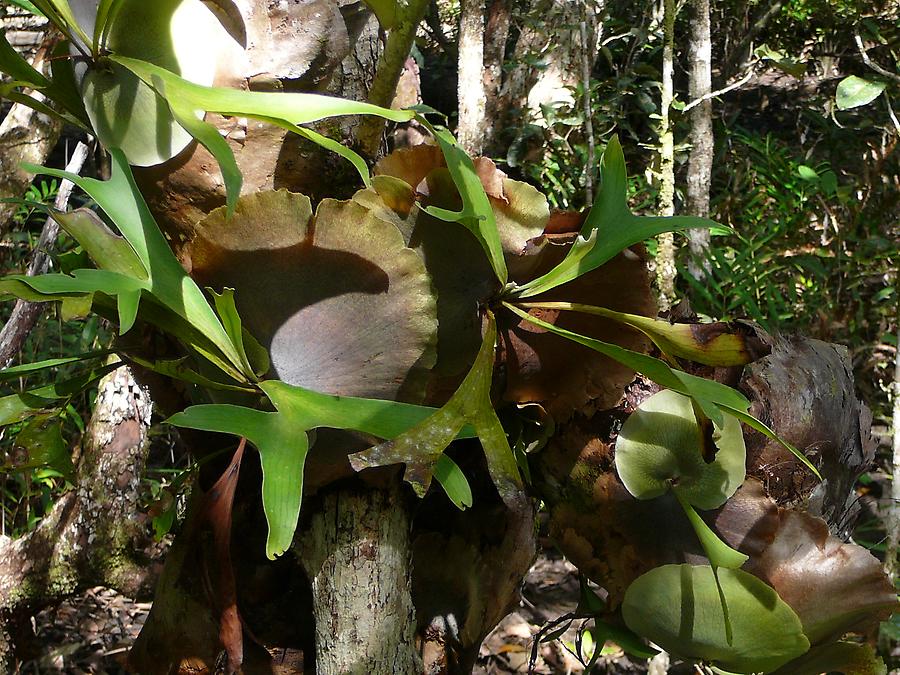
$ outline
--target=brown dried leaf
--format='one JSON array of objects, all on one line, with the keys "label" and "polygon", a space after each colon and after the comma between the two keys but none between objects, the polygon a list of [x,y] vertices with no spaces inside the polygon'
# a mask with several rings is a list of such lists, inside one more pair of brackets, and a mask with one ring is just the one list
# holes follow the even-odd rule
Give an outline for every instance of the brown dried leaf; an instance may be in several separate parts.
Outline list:
[{"label": "brown dried leaf", "polygon": [[826,522],[803,512],[777,507],[757,481],[749,479],[715,516],[714,525],[726,542],[752,557],[745,568],[772,586],[800,617],[806,634],[812,644],[820,644],[852,631],[864,632],[873,628],[898,608],[896,594],[879,561],[863,547],[843,542],[829,533]]}]

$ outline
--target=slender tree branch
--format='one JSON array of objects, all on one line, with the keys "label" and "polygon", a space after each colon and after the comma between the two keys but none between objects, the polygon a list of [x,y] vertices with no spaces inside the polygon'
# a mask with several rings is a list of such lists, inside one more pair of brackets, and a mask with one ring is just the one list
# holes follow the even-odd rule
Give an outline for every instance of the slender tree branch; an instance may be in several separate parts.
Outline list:
[{"label": "slender tree branch", "polygon": [[[20,299],[16,303],[10,318],[0,332],[0,367],[6,367],[18,351],[33,328],[41,312],[43,303],[28,302]],[[48,216],[44,223],[40,237],[27,272],[28,276],[37,276],[46,272],[49,267],[50,259],[49,251],[58,236],[59,226],[52,216]],[[78,174],[81,170],[88,154],[88,147],[80,141],[66,167],[66,171]],[[54,204],[55,209],[65,211],[74,185],[65,179],[60,185]]]},{"label": "slender tree branch", "polygon": [[457,137],[460,144],[470,155],[478,155],[483,152],[486,102],[484,83],[484,15],[485,5],[484,0],[461,0],[460,5],[459,33],[458,44],[458,114]]},{"label": "slender tree branch", "polygon": [[[586,21],[582,20],[579,25],[581,42],[581,61],[583,88],[583,107],[585,119],[585,130],[588,146],[587,164],[585,174],[585,194],[586,204],[590,205],[593,201],[593,175],[595,168],[595,141],[592,118],[591,83],[591,68],[592,54],[588,51],[593,49],[593,45],[589,44],[588,37],[589,33]],[[586,13],[586,7],[582,9]]]},{"label": "slender tree branch", "polygon": [[858,30],[854,31],[854,39],[861,57],[866,66],[875,72],[896,82],[900,82],[900,74],[890,72],[869,57],[868,52],[864,45]]},{"label": "slender tree branch", "polygon": [[[416,34],[416,30],[428,7],[428,0],[410,0],[407,4],[398,6],[399,13],[396,25],[391,29],[371,87],[369,91],[368,102],[384,107],[389,107],[394,97],[403,66],[408,57]],[[378,153],[386,121],[379,117],[365,116],[356,130],[356,143],[363,154],[373,159]]]},{"label": "slender tree branch", "polygon": [[747,73],[739,80],[732,83],[727,86],[715,91],[710,92],[700,97],[693,100],[684,107],[682,112],[688,112],[705,101],[721,96],[743,86],[752,79],[754,72],[753,63]]}]

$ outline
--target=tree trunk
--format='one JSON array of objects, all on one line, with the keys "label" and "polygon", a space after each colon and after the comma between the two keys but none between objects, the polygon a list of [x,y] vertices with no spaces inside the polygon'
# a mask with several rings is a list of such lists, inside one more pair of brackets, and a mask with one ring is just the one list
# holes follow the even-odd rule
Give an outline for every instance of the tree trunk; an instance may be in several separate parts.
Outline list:
[{"label": "tree trunk", "polygon": [[[0,125],[0,198],[20,198],[31,183],[34,175],[21,167],[21,163],[43,164],[58,141],[62,124],[57,120],[18,103],[14,103]],[[18,208],[16,203],[0,203],[0,235],[8,231],[13,216]],[[36,69],[41,70],[43,60],[39,55],[33,64]],[[32,94],[39,98],[40,94]]]},{"label": "tree trunk", "polygon": [[356,490],[338,490],[327,495],[300,538],[295,539],[295,546],[311,584],[315,621],[316,669],[317,675],[419,675],[422,671],[422,663],[414,644],[415,614],[411,595],[409,571],[411,558],[409,512],[397,485],[389,489],[364,491]]},{"label": "tree trunk", "polygon": [[461,0],[458,45],[458,120],[457,135],[460,145],[471,155],[481,155],[484,143],[485,108],[486,102],[484,80],[484,48],[485,44],[484,19],[484,0]]},{"label": "tree trunk", "polygon": [[[162,546],[153,543],[149,533],[149,524],[140,509],[140,484],[148,449],[147,434],[151,412],[151,403],[147,393],[136,385],[128,368],[121,367],[101,379],[94,411],[82,445],[82,455],[76,474],[76,489],[63,495],[32,533],[17,539],[0,536],[0,627],[18,639],[27,637],[30,627],[28,618],[41,609],[59,602],[93,586],[106,586],[133,598],[148,598],[160,570],[157,561]],[[4,640],[0,629],[0,673],[13,666],[9,639],[4,653]]]},{"label": "tree trunk", "polygon": [[[712,121],[712,101],[708,99],[699,103],[690,113],[691,130],[690,135],[691,145],[686,184],[686,209],[688,214],[705,218],[709,216],[710,206],[710,186],[714,148],[714,141]],[[710,23],[710,0],[693,0],[694,12],[690,45],[691,63],[689,83],[689,96],[692,101],[700,99],[711,92],[711,46]],[[688,229],[689,250],[690,258],[688,264],[689,273],[696,279],[702,279],[710,268],[707,257],[711,234],[707,229]]]},{"label": "tree trunk", "polygon": [[[674,0],[662,0],[663,8],[663,60],[659,131],[658,133],[660,145],[658,215],[663,216],[673,216],[675,211],[674,202],[675,185],[674,164],[674,134],[670,121],[671,106],[674,97],[673,82],[674,60],[674,26],[676,9]],[[658,236],[658,250],[656,261],[660,311],[667,311],[671,308],[675,298],[675,281],[676,277],[674,237],[672,233],[665,233]]]},{"label": "tree trunk", "polygon": [[484,63],[485,121],[483,130],[485,155],[495,154],[495,147],[503,129],[501,101],[500,95],[503,82],[503,67],[506,51],[506,45],[509,34],[511,13],[511,0],[493,0],[488,7],[484,41]]},{"label": "tree trunk", "polygon": [[900,546],[900,479],[897,474],[900,470],[900,317],[898,317],[897,342],[895,353],[893,389],[893,406],[892,427],[893,439],[891,495],[892,499],[888,519],[888,545],[885,558],[886,569],[892,580],[896,580],[898,569],[898,546]]},{"label": "tree trunk", "polygon": [[[582,55],[586,52],[581,40],[580,22],[585,21],[588,35],[598,35],[597,25],[604,3],[587,0],[583,3],[569,0],[534,0],[527,15],[541,17],[541,21],[522,26],[512,59],[515,63],[503,86],[503,107],[507,116],[503,121],[504,125],[520,127],[524,123],[541,123],[541,104],[573,100],[570,89],[582,82]],[[589,68],[593,68],[597,53],[593,44],[586,48],[590,56]],[[546,65],[539,69],[531,65],[539,57]]]}]

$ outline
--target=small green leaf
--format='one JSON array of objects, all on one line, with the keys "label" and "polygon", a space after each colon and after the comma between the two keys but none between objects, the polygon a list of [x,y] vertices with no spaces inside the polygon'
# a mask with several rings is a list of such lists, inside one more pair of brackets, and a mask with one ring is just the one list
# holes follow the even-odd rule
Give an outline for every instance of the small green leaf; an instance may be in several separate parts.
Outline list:
[{"label": "small green leaf", "polygon": [[672,390],[663,390],[644,401],[628,418],[623,425],[616,441],[615,458],[617,472],[628,491],[637,499],[652,499],[673,490],[681,500],[702,509],[713,509],[722,505],[734,493],[744,480],[746,453],[740,425],[733,417],[727,417],[716,443],[719,449],[712,462],[707,463],[702,456],[700,430],[689,398]]},{"label": "small green leaf", "polygon": [[84,353],[69,357],[49,359],[5,368],[0,371],[0,382],[27,376],[45,370],[83,361],[101,358],[110,354],[111,350],[99,350]]},{"label": "small green leaf", "polygon": [[429,487],[435,465],[447,446],[467,424],[473,427],[483,446],[490,475],[503,501],[514,501],[521,490],[522,484],[516,461],[503,428],[491,403],[490,391],[497,331],[495,318],[488,312],[488,325],[478,354],[469,372],[457,390],[445,405],[421,422],[393,440],[350,456],[351,465],[358,471],[372,467],[394,464],[405,464],[404,480],[408,481],[419,496],[423,496]]},{"label": "small green leaf", "polygon": [[798,165],[798,174],[803,180],[812,181],[818,181],[819,177],[818,173],[812,168],[806,165]]},{"label": "small green leaf", "polygon": [[245,332],[234,301],[234,289],[225,288],[221,294],[212,289],[208,289],[213,296],[216,309],[222,323],[237,352],[241,358],[245,373],[253,373],[254,369],[251,365],[245,350],[243,338]]},{"label": "small green leaf", "polygon": [[439,219],[450,222],[460,222],[475,235],[485,252],[500,283],[506,285],[508,273],[493,208],[477,173],[473,162],[449,131],[442,127],[434,127],[422,116],[418,116],[419,121],[428,128],[437,142],[444,156],[448,169],[459,192],[463,208],[457,212],[432,206],[425,207],[426,212]]},{"label": "small green leaf", "polygon": [[[810,647],[796,614],[768,585],[744,571],[721,568],[715,573],[712,567],[685,565],[658,566],[640,577],[626,590],[621,613],[629,628],[674,655],[691,660],[707,662],[736,673],[771,672],[806,652]],[[733,630],[729,641],[726,627],[729,623]]]},{"label": "small green leaf", "polygon": [[846,110],[866,105],[874,100],[884,91],[887,86],[885,82],[867,80],[851,74],[837,85],[836,96],[837,107],[841,110]]},{"label": "small green leaf", "polygon": [[40,411],[59,406],[60,402],[70,398],[94,383],[106,374],[119,367],[122,363],[118,362],[88,372],[82,373],[64,381],[9,395],[0,398],[0,427],[8,425],[28,418]]},{"label": "small green leaf", "polygon": [[450,500],[462,511],[473,505],[473,497],[469,483],[465,475],[456,463],[447,454],[441,454],[434,466],[433,475],[438,481]]},{"label": "small green leaf", "polygon": [[682,496],[678,490],[674,488],[673,492],[697,535],[708,559],[713,567],[722,567],[728,569],[739,569],[750,557],[727,545],[706,523],[699,515],[690,503]]},{"label": "small green leaf", "polygon": [[46,467],[51,468],[68,477],[72,476],[74,469],[68,449],[62,435],[62,420],[55,414],[48,415],[37,415],[31,418],[16,437],[15,444],[28,450],[28,460],[26,465],[18,468],[33,468]]}]

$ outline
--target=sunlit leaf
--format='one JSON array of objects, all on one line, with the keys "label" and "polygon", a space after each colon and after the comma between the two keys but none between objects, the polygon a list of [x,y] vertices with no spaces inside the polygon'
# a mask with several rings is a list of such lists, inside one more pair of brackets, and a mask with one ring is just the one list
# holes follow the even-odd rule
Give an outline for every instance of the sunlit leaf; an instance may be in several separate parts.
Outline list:
[{"label": "sunlit leaf", "polygon": [[732,366],[743,365],[754,360],[753,348],[749,344],[750,337],[746,333],[723,322],[691,324],[673,324],[665,320],[614,311],[606,308],[566,302],[525,302],[516,304],[521,307],[569,310],[593,314],[610,318],[638,329],[647,335],[663,353],[710,366]]},{"label": "sunlit leaf", "polygon": [[692,505],[680,494],[678,490],[672,490],[683,509],[700,542],[707,557],[713,567],[721,567],[729,569],[736,569],[741,567],[750,557],[727,545],[706,523],[694,509]]},{"label": "sunlit leaf", "polygon": [[[277,120],[292,125],[304,124],[339,115],[371,114],[395,121],[407,121],[413,118],[413,112],[391,110],[370,104],[316,94],[263,92],[202,86],[182,78],[170,71],[148,62],[122,56],[113,56],[109,58],[127,68],[166,99],[180,122],[189,125],[187,131],[216,156],[222,167],[226,179],[228,207],[233,209],[239,195],[240,173],[235,174],[233,157],[230,149],[213,126],[196,118],[206,112],[215,112],[223,115],[255,118],[267,121]],[[318,135],[306,135],[310,140],[317,141]],[[213,133],[220,139],[215,141]]]},{"label": "sunlit leaf", "polygon": [[[721,568],[715,573],[710,566],[666,565],[651,570],[633,582],[626,592],[622,608],[623,617],[629,628],[674,655],[693,660],[709,662],[726,670],[739,673],[770,672],[806,652],[810,647],[796,615],[774,590],[755,577],[743,571]],[[727,638],[726,623],[732,627],[731,641]]]},{"label": "sunlit leaf", "polygon": [[424,117],[418,118],[431,132],[443,153],[449,171],[458,190],[463,204],[462,210],[457,212],[433,206],[425,207],[428,213],[440,219],[453,222],[458,221],[465,225],[476,237],[484,250],[500,283],[506,285],[508,274],[493,209],[472,160],[446,128],[432,126]]},{"label": "sunlit leaf", "polygon": [[652,499],[672,490],[689,504],[705,510],[720,507],[744,481],[746,452],[740,425],[736,419],[728,416],[716,439],[718,449],[714,461],[707,463],[702,456],[700,430],[689,398],[672,390],[663,390],[647,399],[630,415],[621,428],[616,443],[615,461],[618,473],[629,492],[638,499]]},{"label": "sunlit leaf", "polygon": [[68,380],[5,396],[0,397],[0,427],[24,420],[42,410],[58,407],[61,401],[65,401],[78,393],[121,365],[121,363],[115,363],[74,376]]},{"label": "sunlit leaf", "polygon": [[303,489],[303,467],[309,447],[308,431],[318,427],[354,430],[382,438],[394,438],[429,417],[434,409],[391,401],[333,396],[310,391],[274,379],[259,384],[275,406],[277,412],[265,412],[235,405],[213,404],[193,406],[167,420],[175,426],[226,433],[245,437],[255,445],[261,456],[263,475],[262,500],[269,528],[266,551],[270,559],[282,554],[290,545],[298,519]]},{"label": "sunlit leaf", "polygon": [[98,359],[111,353],[110,350],[98,350],[84,353],[69,357],[56,358],[43,360],[5,368],[0,371],[0,382],[1,382],[28,376],[42,371],[88,360]]},{"label": "sunlit leaf", "polygon": [[153,166],[172,158],[186,148],[192,140],[189,130],[185,130],[183,120],[176,120],[154,91],[124,67],[112,62],[106,69],[89,69],[82,81],[83,100],[92,127],[98,138],[106,148],[118,148],[125,154],[130,164],[137,166]]},{"label": "sunlit leaf", "polygon": [[[225,361],[230,364],[235,378],[241,378],[243,359],[200,289],[188,275],[173,254],[141,195],[123,153],[118,150],[111,150],[112,170],[110,180],[104,181],[82,177],[59,170],[28,165],[28,170],[69,180],[89,194],[103,210],[128,242],[148,277],[144,280],[123,276],[111,277],[112,272],[106,271],[106,280],[130,279],[130,289],[139,287],[148,291],[155,300],[182,319],[219,350]],[[135,266],[134,260],[118,258],[110,264],[119,270],[124,263],[131,271]],[[105,235],[95,233],[97,239],[87,243],[93,246]],[[85,288],[84,292],[98,290],[105,292],[102,288]],[[78,222],[82,225],[90,221],[89,217]],[[102,270],[84,270],[95,274]],[[250,378],[252,373],[243,373]]]},{"label": "sunlit leaf", "polygon": [[868,80],[852,75],[845,78],[838,84],[836,92],[836,100],[839,110],[846,110],[866,105],[874,100],[884,91],[887,86],[885,82]]},{"label": "sunlit leaf", "polygon": [[482,443],[491,477],[503,501],[513,501],[519,493],[522,485],[515,457],[491,402],[490,393],[497,330],[493,314],[487,313],[488,323],[480,350],[469,372],[457,390],[444,406],[397,438],[359,453],[350,456],[351,465],[358,471],[371,467],[399,464],[405,464],[404,480],[408,481],[419,496],[423,496],[429,487],[435,465],[445,449],[467,423],[472,426]]},{"label": "sunlit leaf", "polygon": [[615,135],[610,141],[603,156],[600,173],[600,186],[598,195],[584,224],[580,236],[573,245],[567,256],[559,265],[542,276],[511,290],[511,297],[521,298],[532,297],[568,282],[600,266],[628,247],[665,232],[691,228],[709,228],[722,231],[723,227],[711,220],[690,216],[659,217],[634,215],[627,205],[627,178],[624,156],[619,140]]}]

